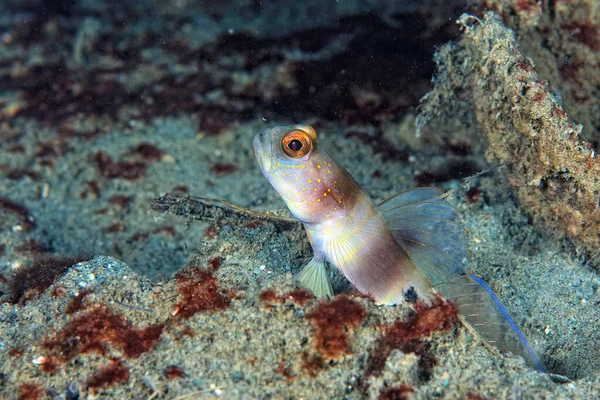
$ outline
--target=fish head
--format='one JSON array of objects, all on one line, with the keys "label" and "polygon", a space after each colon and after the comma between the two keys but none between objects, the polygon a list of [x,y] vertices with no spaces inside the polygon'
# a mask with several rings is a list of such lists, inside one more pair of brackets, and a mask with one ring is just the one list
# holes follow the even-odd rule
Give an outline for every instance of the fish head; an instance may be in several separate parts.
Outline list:
[{"label": "fish head", "polygon": [[310,125],[293,125],[291,126],[280,126],[268,129],[256,135],[253,140],[253,147],[255,156],[265,177],[283,199],[294,216],[303,222],[317,221],[328,215],[335,213],[342,208],[342,203],[352,186],[356,184],[349,175],[326,150],[318,145],[316,131]]}]

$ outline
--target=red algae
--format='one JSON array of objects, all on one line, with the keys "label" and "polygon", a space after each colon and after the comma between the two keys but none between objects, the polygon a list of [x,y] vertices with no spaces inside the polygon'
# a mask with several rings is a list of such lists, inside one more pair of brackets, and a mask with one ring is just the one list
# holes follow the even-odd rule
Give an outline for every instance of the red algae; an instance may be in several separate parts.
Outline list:
[{"label": "red algae", "polygon": [[141,143],[133,149],[132,153],[150,161],[157,161],[161,159],[165,153],[155,145],[148,143]]},{"label": "red algae", "polygon": [[266,290],[265,290],[259,294],[259,299],[261,302],[268,303],[282,303],[285,301],[277,295],[273,289],[268,289]]},{"label": "red algae", "polygon": [[41,399],[44,393],[42,389],[38,386],[34,384],[28,383],[23,383],[19,388],[19,395],[18,400],[34,400]]},{"label": "red algae", "polygon": [[172,380],[183,377],[184,373],[183,369],[175,365],[169,365],[165,370],[164,372],[166,377],[167,377],[171,380]]},{"label": "red algae", "polygon": [[4,210],[14,214],[21,219],[21,225],[24,231],[29,231],[36,227],[35,218],[31,215],[26,207],[9,199],[4,197],[0,197],[0,210]]},{"label": "red algae", "polygon": [[177,333],[175,337],[175,338],[176,341],[181,340],[184,336],[193,337],[191,338],[195,337],[195,333],[194,332],[189,326],[185,325],[184,325],[182,330]]},{"label": "red algae", "polygon": [[295,304],[302,307],[310,300],[314,298],[314,295],[310,292],[304,289],[296,289],[282,295],[278,296],[273,289],[267,289],[259,294],[259,299],[261,302],[275,304],[283,304],[287,300],[291,300]]},{"label": "red algae", "polygon": [[122,209],[125,209],[132,201],[132,197],[123,195],[114,195],[109,198],[109,203],[118,206]]},{"label": "red algae", "polygon": [[437,361],[429,348],[429,344],[426,340],[436,331],[449,330],[454,324],[458,317],[458,308],[454,303],[446,301],[439,296],[429,305],[419,299],[416,304],[416,312],[404,320],[397,321],[385,328],[382,336],[378,341],[367,364],[366,371],[366,376],[378,376],[384,368],[386,360],[392,351],[398,349],[405,353],[414,353],[420,356],[419,365],[419,371],[424,378],[429,378],[431,370]]},{"label": "red algae", "polygon": [[138,161],[118,161],[114,162],[107,154],[101,151],[95,153],[94,159],[101,174],[105,177],[111,179],[116,179],[118,178],[128,180],[136,180],[144,176],[147,166],[145,163]]},{"label": "red algae", "polygon": [[43,254],[34,258],[33,262],[29,265],[21,268],[12,276],[7,285],[12,297],[13,302],[17,302],[21,300],[29,300],[42,293],[49,287],[73,265],[91,258],[87,256],[79,256],[75,257],[65,256],[60,256],[52,254]]},{"label": "red algae", "polygon": [[87,379],[87,387],[91,389],[104,389],[115,384],[129,381],[129,368],[123,364],[122,360],[117,358],[113,358],[108,366],[104,368],[96,375],[92,376]]},{"label": "red algae", "polygon": [[289,299],[297,305],[303,307],[310,300],[314,298],[314,295],[310,292],[304,289],[295,289],[283,295],[282,294],[282,298]]},{"label": "red algae", "polygon": [[291,381],[296,377],[293,373],[291,368],[286,362],[282,360],[279,364],[278,368],[276,372],[279,376],[280,375],[285,378],[287,382]]},{"label": "red algae", "polygon": [[208,257],[208,267],[211,271],[215,271],[219,269],[222,263],[221,257],[219,256]]},{"label": "red algae", "polygon": [[568,40],[579,42],[595,51],[600,51],[600,38],[598,26],[597,26],[590,20],[583,22],[574,22],[562,25],[561,27],[569,33]]},{"label": "red algae", "polygon": [[114,223],[112,224],[106,228],[106,232],[111,233],[125,232],[125,225],[121,223]]},{"label": "red algae", "polygon": [[28,239],[28,240],[16,247],[15,250],[21,254],[34,254],[39,256],[40,255],[44,252],[44,248],[39,242],[32,239]]},{"label": "red algae", "polygon": [[22,168],[14,168],[16,169],[12,169],[7,175],[7,179],[8,178],[12,180],[19,180],[26,176],[35,181],[39,180],[41,177],[39,173],[38,172]]},{"label": "red algae", "polygon": [[89,289],[83,289],[74,297],[68,305],[66,309],[66,313],[69,315],[82,310],[84,308],[83,303],[84,300],[86,296],[93,292],[93,290]]},{"label": "red algae", "polygon": [[8,353],[9,356],[18,358],[23,356],[25,353],[25,349],[21,348],[13,348],[9,350]]},{"label": "red algae", "polygon": [[104,355],[108,353],[107,343],[120,349],[127,358],[136,358],[154,348],[158,342],[165,324],[152,325],[141,329],[136,329],[120,315],[103,306],[99,306],[70,320],[67,326],[58,332],[51,338],[44,340],[43,345],[49,352],[53,356],[64,362],[71,360],[81,353],[89,353],[94,352]]},{"label": "red algae", "polygon": [[100,197],[102,191],[101,190],[100,184],[95,180],[88,180],[84,183],[86,184],[86,188],[80,193],[80,198],[83,199],[91,198],[92,199],[96,199]]},{"label": "red algae", "polygon": [[249,222],[248,222],[243,225],[244,228],[251,229],[255,229],[263,224],[263,221],[257,220],[253,220]]},{"label": "red algae", "polygon": [[480,394],[476,393],[472,391],[468,391],[466,395],[466,400],[485,400],[489,399],[487,397]]},{"label": "red algae", "polygon": [[346,354],[350,354],[350,347],[348,341],[347,329],[352,329],[357,327],[366,317],[366,313],[363,306],[345,296],[339,296],[335,300],[319,303],[312,312],[308,313],[305,318],[310,319],[315,331],[316,349],[326,358],[338,358]]},{"label": "red algae", "polygon": [[58,366],[58,363],[54,358],[50,357],[46,357],[41,364],[41,368],[43,372],[48,373],[53,373],[57,370]]},{"label": "red algae", "polygon": [[221,163],[219,162],[212,165],[211,170],[215,175],[220,176],[232,173],[238,170],[238,168],[236,165],[227,163]]},{"label": "red algae", "polygon": [[204,235],[210,239],[214,239],[217,237],[219,230],[217,227],[214,226],[210,226],[205,230]]},{"label": "red algae", "polygon": [[380,392],[379,400],[408,400],[411,393],[414,393],[414,389],[410,385],[406,384],[402,384],[402,385],[385,389]]},{"label": "red algae", "polygon": [[480,188],[476,186],[473,186],[468,189],[466,193],[467,201],[472,204],[477,202],[481,199],[482,195]]},{"label": "red algae", "polygon": [[311,376],[315,376],[324,368],[325,364],[325,360],[321,356],[317,355],[310,355],[306,353],[303,353],[301,366],[303,370],[304,370]]},{"label": "red algae", "polygon": [[178,272],[175,276],[179,286],[179,292],[181,296],[181,300],[175,307],[173,314],[182,318],[187,319],[199,312],[212,311],[221,311],[229,307],[231,297],[224,295],[221,291],[217,278],[212,271],[203,270],[197,267],[194,267]]}]

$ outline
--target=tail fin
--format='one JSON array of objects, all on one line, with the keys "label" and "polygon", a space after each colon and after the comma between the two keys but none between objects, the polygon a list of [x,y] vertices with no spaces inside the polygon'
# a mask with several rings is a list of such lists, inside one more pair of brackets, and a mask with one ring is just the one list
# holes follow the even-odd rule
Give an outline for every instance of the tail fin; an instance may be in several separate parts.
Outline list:
[{"label": "tail fin", "polygon": [[456,302],[460,313],[464,320],[480,334],[482,338],[502,351],[511,352],[524,358],[528,365],[538,369],[542,372],[546,372],[536,355],[521,331],[489,286],[482,280],[474,275],[463,275],[453,280],[434,287],[448,300]]},{"label": "tail fin", "polygon": [[478,277],[466,274],[466,264],[469,257],[467,248],[466,231],[458,220],[459,212],[441,197],[441,191],[434,188],[419,188],[395,195],[379,205],[379,213],[397,241],[408,254],[411,259],[428,277],[432,285],[447,299],[456,302],[463,320],[480,334],[482,338],[502,351],[508,351],[521,356],[533,367],[545,372],[540,362],[522,333],[488,285]]}]

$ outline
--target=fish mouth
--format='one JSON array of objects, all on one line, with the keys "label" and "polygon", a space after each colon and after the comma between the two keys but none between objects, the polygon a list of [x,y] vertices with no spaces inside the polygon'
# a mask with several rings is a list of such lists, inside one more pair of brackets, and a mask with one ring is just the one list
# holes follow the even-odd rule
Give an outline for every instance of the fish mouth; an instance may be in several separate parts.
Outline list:
[{"label": "fish mouth", "polygon": [[267,173],[269,168],[269,157],[270,149],[268,143],[265,143],[262,133],[259,133],[254,136],[252,146],[253,144],[253,149],[254,155],[263,172],[263,173]]}]

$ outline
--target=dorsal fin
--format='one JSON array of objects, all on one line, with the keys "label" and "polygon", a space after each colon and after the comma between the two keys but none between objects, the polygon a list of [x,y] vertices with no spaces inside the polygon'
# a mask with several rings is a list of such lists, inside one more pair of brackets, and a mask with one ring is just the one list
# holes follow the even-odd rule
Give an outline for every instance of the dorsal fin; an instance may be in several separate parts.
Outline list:
[{"label": "dorsal fin", "polygon": [[409,255],[411,259],[428,277],[434,286],[453,279],[465,273],[465,266],[469,256],[467,248],[466,231],[458,220],[459,211],[448,203],[441,196],[441,191],[434,188],[419,188],[397,194],[381,203],[378,207],[379,213],[397,241]]}]

